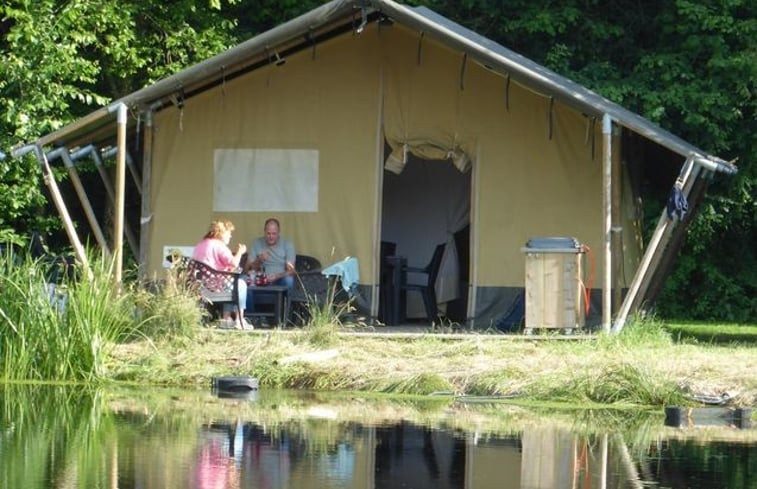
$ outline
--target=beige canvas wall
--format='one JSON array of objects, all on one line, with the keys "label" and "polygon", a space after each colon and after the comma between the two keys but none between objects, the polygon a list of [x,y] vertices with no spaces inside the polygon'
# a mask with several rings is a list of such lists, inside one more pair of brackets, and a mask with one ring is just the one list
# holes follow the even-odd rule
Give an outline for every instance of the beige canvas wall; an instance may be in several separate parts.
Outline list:
[{"label": "beige canvas wall", "polygon": [[[479,191],[472,199],[479,226],[473,229],[478,261],[478,286],[524,286],[524,257],[521,249],[531,236],[572,236],[594,249],[597,278],[601,274],[602,207],[600,126],[558,102],[551,109],[551,138],[549,100],[514,83],[509,84],[509,110],[506,106],[505,78],[469,60],[461,81],[462,54],[448,50],[427,38],[422,43],[420,65],[418,61],[419,34],[398,25],[379,29],[373,24],[361,36],[347,34],[318,46],[313,61],[310,49],[289,57],[283,67],[268,66],[187,100],[184,110],[168,109],[157,114],[152,192],[153,213],[149,269],[159,270],[163,245],[196,243],[212,218],[231,218],[238,228],[232,242],[247,241],[259,234],[268,213],[247,212],[218,215],[212,212],[213,150],[217,147],[315,149],[319,150],[319,208],[315,213],[280,213],[283,234],[294,239],[300,253],[314,255],[325,263],[349,256],[359,257],[361,283],[370,284],[376,275],[373,266],[379,232],[375,224],[380,203],[377,154],[382,145],[381,129],[391,143],[428,141],[443,149],[461,148],[475,161]],[[626,277],[630,280],[639,255],[631,231],[626,236]],[[385,125],[378,127],[381,111]]]},{"label": "beige canvas wall", "polygon": [[[376,139],[378,120],[378,67],[375,61],[376,37],[348,37],[318,45],[314,61],[309,50],[289,57],[283,66],[268,66],[187,100],[183,111],[171,109],[160,112],[156,118],[152,204],[155,216],[151,224],[150,269],[156,272],[160,267],[163,246],[171,244],[193,244],[200,239],[212,219],[232,219],[237,229],[231,243],[250,241],[261,234],[264,220],[272,214],[281,219],[283,235],[294,240],[298,253],[316,256],[325,264],[350,256],[360,257],[360,276],[370,276],[373,250],[373,217],[376,192]],[[243,148],[316,149],[319,153],[319,195],[318,212],[230,212],[218,214],[212,212],[213,152],[214,148]]]},{"label": "beige canvas wall", "polygon": [[[601,133],[599,125],[560,103],[552,105],[550,134],[550,100],[512,82],[507,94],[505,78],[470,60],[463,66],[462,54],[447,50],[426,37],[421,43],[420,64],[418,60],[419,34],[399,27],[382,50],[386,65],[385,130],[390,142],[416,144],[432,143],[450,150],[458,146],[471,156],[478,170],[479,192],[474,197],[479,226],[472,231],[477,236],[478,286],[524,286],[524,257],[521,249],[529,238],[543,236],[572,236],[588,246],[600,258],[602,239]],[[626,270],[634,270],[639,255],[633,233],[626,233]],[[595,259],[597,278],[601,272],[601,260]],[[592,133],[596,143],[592,155]]]}]

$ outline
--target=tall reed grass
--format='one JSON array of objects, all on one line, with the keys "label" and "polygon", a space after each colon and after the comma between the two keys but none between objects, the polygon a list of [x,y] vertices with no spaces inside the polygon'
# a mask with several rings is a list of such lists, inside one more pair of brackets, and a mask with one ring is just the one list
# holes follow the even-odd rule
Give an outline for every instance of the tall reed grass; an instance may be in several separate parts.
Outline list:
[{"label": "tall reed grass", "polygon": [[90,381],[104,376],[104,361],[109,347],[114,341],[127,335],[134,327],[132,311],[125,296],[117,294],[111,282],[111,267],[103,260],[95,259],[91,261],[94,273],[91,277],[80,273],[65,274],[56,284],[49,283],[50,262],[7,254],[0,257],[0,375],[1,379],[48,380],[77,380]]},{"label": "tall reed grass", "polygon": [[135,318],[140,335],[153,339],[167,338],[172,339],[194,339],[199,330],[198,326],[208,321],[210,316],[207,310],[200,304],[200,294],[195,282],[186,280],[181,270],[174,268],[167,271],[165,280],[155,281],[148,286],[135,280],[131,281],[128,290],[129,300],[133,301]]},{"label": "tall reed grass", "polygon": [[52,280],[50,268],[61,264],[9,253],[0,254],[0,380],[95,381],[107,377],[106,367],[109,350],[118,342],[144,337],[154,340],[165,338],[193,338],[204,319],[204,310],[199,302],[199,294],[177,275],[170,273],[166,279],[148,289],[127,273],[120,291],[113,286],[112,263],[91,251],[89,259],[93,274],[84,273],[75,265]]},{"label": "tall reed grass", "polygon": [[338,300],[338,281],[331,281],[322,297],[317,294],[310,294],[306,292],[307,321],[304,326],[303,333],[307,341],[316,346],[326,347],[337,343],[338,333],[345,328],[342,318],[354,311],[351,298],[344,301]]}]

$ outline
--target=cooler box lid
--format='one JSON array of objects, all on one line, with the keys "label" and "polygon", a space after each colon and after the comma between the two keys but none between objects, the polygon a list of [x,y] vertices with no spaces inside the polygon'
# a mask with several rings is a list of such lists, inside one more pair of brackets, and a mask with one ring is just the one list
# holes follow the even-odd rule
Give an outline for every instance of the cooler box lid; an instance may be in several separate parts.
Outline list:
[{"label": "cooler box lid", "polygon": [[530,252],[570,252],[575,253],[580,251],[581,245],[575,237],[535,237],[528,240],[523,251]]}]

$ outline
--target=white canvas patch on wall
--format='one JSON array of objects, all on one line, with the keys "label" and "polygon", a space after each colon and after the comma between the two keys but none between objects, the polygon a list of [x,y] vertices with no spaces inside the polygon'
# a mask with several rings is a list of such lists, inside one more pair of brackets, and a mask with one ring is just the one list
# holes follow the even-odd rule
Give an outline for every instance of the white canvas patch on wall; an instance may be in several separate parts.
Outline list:
[{"label": "white canvas patch on wall", "polygon": [[318,212],[318,185],[319,151],[311,149],[263,149],[241,148],[231,149],[222,148],[214,150],[214,178],[213,211],[220,212],[270,211],[307,212]]}]

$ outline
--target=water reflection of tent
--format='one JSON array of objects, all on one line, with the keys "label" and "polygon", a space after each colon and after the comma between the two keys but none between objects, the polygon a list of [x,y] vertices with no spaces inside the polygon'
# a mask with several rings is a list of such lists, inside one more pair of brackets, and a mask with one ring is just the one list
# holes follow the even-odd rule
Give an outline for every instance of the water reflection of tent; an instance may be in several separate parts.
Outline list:
[{"label": "water reflection of tent", "polygon": [[467,451],[465,438],[446,431],[435,430],[428,427],[399,424],[392,427],[376,427],[375,472],[374,488],[379,489],[401,487],[432,488],[438,489],[464,487],[466,474],[466,463]]}]

